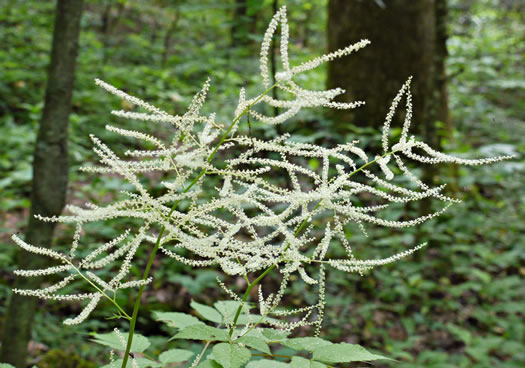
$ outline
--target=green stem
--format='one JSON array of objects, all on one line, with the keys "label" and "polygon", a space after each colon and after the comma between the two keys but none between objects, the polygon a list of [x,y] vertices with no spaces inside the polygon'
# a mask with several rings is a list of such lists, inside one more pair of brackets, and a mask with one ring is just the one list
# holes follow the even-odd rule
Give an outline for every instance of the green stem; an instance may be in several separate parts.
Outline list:
[{"label": "green stem", "polygon": [[[230,328],[229,335],[231,339],[233,333],[238,321],[242,308],[247,300],[251,291],[255,285],[259,284],[260,281],[274,269],[276,268],[277,264],[281,261],[284,254],[291,244],[288,243],[285,247],[278,262],[274,264],[267,269],[258,277],[251,283],[248,283],[248,287],[243,296],[242,301],[236,312],[233,322],[232,327]],[[299,227],[296,231],[294,235],[296,237],[307,223],[308,219],[302,221]],[[312,211],[314,211],[321,205],[321,201],[319,201]]]},{"label": "green stem", "polygon": [[72,262],[68,261],[68,264],[73,267],[74,270],[85,280],[113,304],[116,306],[116,307],[122,314],[126,319],[130,320],[131,318],[121,307],[113,298],[111,298],[102,290],[87,277],[84,275],[82,273]]},{"label": "green stem", "polygon": [[[122,368],[126,368],[133,339],[134,332],[141,302],[141,298],[145,287],[144,283],[140,287],[134,306],[130,324],[130,329],[125,353],[123,359]],[[263,96],[270,92],[270,91],[277,86],[274,84],[260,95],[256,100],[244,109],[242,113],[237,116],[232,122],[215,147],[207,159],[208,164],[212,160],[220,147],[224,142],[235,125],[249,110],[253,106],[259,102]],[[146,280],[148,278],[151,267],[156,254],[160,246],[161,239],[165,231],[165,227],[162,226],[156,241],[154,249],[152,251],[142,278],[142,280]],[[182,193],[187,193],[206,173],[206,168],[203,168],[197,177],[191,182],[189,186],[184,189]],[[178,199],[173,205],[167,217],[169,219],[180,202]]]}]

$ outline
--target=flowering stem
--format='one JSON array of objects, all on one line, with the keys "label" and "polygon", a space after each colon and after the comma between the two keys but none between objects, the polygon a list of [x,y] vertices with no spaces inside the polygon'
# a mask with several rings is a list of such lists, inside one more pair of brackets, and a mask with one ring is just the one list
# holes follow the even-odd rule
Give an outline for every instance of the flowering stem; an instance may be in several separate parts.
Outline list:
[{"label": "flowering stem", "polygon": [[121,307],[113,298],[111,298],[102,290],[87,277],[84,275],[82,273],[72,262],[68,261],[68,264],[85,280],[113,304],[126,319],[130,320],[131,318]]},{"label": "flowering stem", "polygon": [[[276,268],[276,264],[273,264],[251,283],[248,283],[248,287],[245,292],[243,296],[241,304],[237,310],[231,327],[229,333],[230,339],[232,336],[235,328],[239,319],[242,308],[247,300],[252,289],[267,275],[274,269]],[[348,174],[348,177],[350,177],[366,168],[368,166],[374,163],[380,159],[395,153],[396,151],[385,153],[385,154],[371,161],[367,162],[359,168]],[[304,219],[293,236],[297,237],[308,221],[308,218]],[[283,260],[284,254],[291,244],[287,244],[282,253],[280,259],[277,263]],[[320,200],[316,205],[312,211],[314,212],[321,206],[322,200]]]},{"label": "flowering stem", "polygon": [[[146,284],[142,284],[139,288],[139,291],[134,306],[130,323],[130,327],[126,349],[123,359],[122,368],[126,368],[131,348],[137,318],[140,307],[142,295]],[[274,84],[260,95],[257,99],[243,110],[243,112],[236,117],[222,136],[220,140],[208,157],[206,162],[210,163],[218,150],[222,145],[233,128],[244,115],[248,113],[249,109],[260,101],[262,97],[271,91],[278,84]],[[165,231],[165,226],[161,227],[161,228],[154,247],[150,256],[143,275],[142,280],[146,280],[148,278],[154,258],[160,246],[161,239]],[[184,189],[182,193],[186,193],[206,174],[207,170],[204,167],[197,177],[191,182],[189,186]],[[173,205],[167,217],[169,219],[180,202],[178,199]]]}]

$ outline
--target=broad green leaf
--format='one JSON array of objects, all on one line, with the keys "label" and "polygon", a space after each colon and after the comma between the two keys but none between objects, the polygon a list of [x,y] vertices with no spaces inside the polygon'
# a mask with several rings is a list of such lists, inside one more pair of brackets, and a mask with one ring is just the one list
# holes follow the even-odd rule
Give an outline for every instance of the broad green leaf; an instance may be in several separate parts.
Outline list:
[{"label": "broad green leaf", "polygon": [[[261,315],[257,314],[242,314],[242,312],[240,316],[239,316],[237,324],[240,325],[244,325],[252,323],[259,322],[261,319]],[[265,323],[269,321],[278,322],[280,321],[276,319],[271,317],[266,316],[262,321],[261,323]]]},{"label": "broad green leaf", "polygon": [[251,357],[250,351],[246,348],[238,345],[225,343],[221,343],[214,346],[212,351],[213,355],[213,359],[223,366],[223,368],[238,368],[242,367],[245,363],[249,361]]},{"label": "broad green leaf", "polygon": [[268,346],[265,339],[259,337],[249,336],[244,336],[240,338],[235,341],[238,342],[250,347],[268,354],[271,354],[270,348]]},{"label": "broad green leaf", "polygon": [[263,359],[255,361],[252,361],[247,364],[246,368],[291,368],[290,364],[273,360]]},{"label": "broad green leaf", "polygon": [[184,313],[174,312],[161,312],[155,311],[154,316],[155,320],[161,321],[167,324],[168,326],[177,328],[182,329],[188,326],[195,325],[204,325],[204,323],[197,318],[193,316]]},{"label": "broad green leaf", "polygon": [[0,363],[0,368],[15,368],[15,367],[9,364],[5,363]]},{"label": "broad green leaf", "polygon": [[217,323],[221,323],[223,319],[221,315],[217,310],[213,308],[199,303],[192,300],[190,306],[198,312],[204,319]]},{"label": "broad green leaf", "polygon": [[326,363],[341,363],[357,361],[366,361],[382,359],[391,359],[371,353],[361,346],[356,344],[340,343],[321,347],[313,351],[313,359]]},{"label": "broad green leaf", "polygon": [[[232,323],[236,313],[241,303],[236,301],[228,300],[230,301],[219,301],[214,304],[214,307],[222,314],[224,323],[229,324],[227,323]],[[241,313],[245,314],[249,312],[249,306],[245,303],[242,308]]]},{"label": "broad green leaf", "polygon": [[194,352],[186,350],[178,349],[171,349],[169,350],[164,352],[159,356],[159,360],[164,364],[179,362],[185,361],[192,357],[194,354]]},{"label": "broad green leaf", "polygon": [[290,332],[279,330],[272,329],[268,328],[266,328],[262,330],[262,334],[268,339],[271,341],[279,341],[286,340],[288,335],[290,334]]},{"label": "broad green leaf", "polygon": [[[122,351],[126,349],[126,345],[123,346],[122,342],[115,332],[103,334],[98,334],[94,333],[92,341],[99,344],[110,347],[113,349],[120,350]],[[133,336],[133,341],[131,347],[131,352],[138,353],[142,353],[151,345],[147,338],[139,334],[135,333]],[[128,338],[128,333],[120,333],[126,342]]]},{"label": "broad green leaf", "polygon": [[193,340],[216,341],[229,341],[229,335],[227,330],[217,328],[209,326],[202,324],[194,325],[188,326],[183,329],[171,339],[186,339]]},{"label": "broad green leaf", "polygon": [[260,338],[266,341],[267,339],[263,334],[263,329],[261,328],[255,328],[251,330],[244,336],[251,336]]},{"label": "broad green leaf", "polygon": [[299,351],[304,350],[312,352],[318,348],[323,347],[328,345],[332,345],[332,343],[328,341],[318,337],[304,337],[300,338],[296,338],[288,339],[282,342],[281,344],[291,348]]},{"label": "broad green leaf", "polygon": [[[153,361],[143,358],[137,358],[135,359],[139,368],[161,368],[164,366],[163,365]],[[116,367],[120,368],[121,367],[123,363],[123,359],[118,359],[113,363],[113,367],[110,363],[100,368],[109,368]],[[126,364],[126,368],[133,368],[133,366],[130,358]]]},{"label": "broad green leaf", "polygon": [[447,323],[447,329],[458,338],[467,345],[470,345],[472,341],[472,337],[471,333],[467,330],[453,324],[449,323],[448,325]]},{"label": "broad green leaf", "polygon": [[197,368],[222,368],[220,364],[212,360],[205,360],[198,365]]},{"label": "broad green leaf", "polygon": [[325,364],[297,356],[292,357],[291,365],[290,363],[291,368],[324,368],[328,367]]}]

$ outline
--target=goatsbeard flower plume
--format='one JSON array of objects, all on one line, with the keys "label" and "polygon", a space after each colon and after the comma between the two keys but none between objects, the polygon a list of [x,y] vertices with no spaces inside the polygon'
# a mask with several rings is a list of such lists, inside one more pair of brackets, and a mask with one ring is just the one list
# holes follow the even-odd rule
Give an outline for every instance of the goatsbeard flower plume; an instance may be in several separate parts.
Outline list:
[{"label": "goatsbeard flower plume", "polygon": [[[95,83],[110,93],[145,111],[112,111],[113,115],[123,118],[169,124],[176,133],[169,142],[149,134],[108,125],[107,131],[148,143],[149,149],[131,149],[120,156],[97,137],[91,136],[100,166],[84,166],[84,171],[96,174],[118,174],[134,186],[134,191],[125,193],[126,197],[106,206],[87,204],[85,208],[67,206],[69,214],[53,218],[37,217],[43,221],[59,222],[76,226],[69,253],[63,253],[38,245],[30,245],[14,234],[13,241],[26,251],[47,256],[57,261],[59,265],[37,270],[16,270],[15,274],[29,277],[56,274],[64,275],[63,280],[39,290],[14,289],[16,293],[45,299],[83,301],[88,302],[79,315],[64,322],[72,325],[83,322],[105,297],[117,306],[120,317],[130,318],[114,301],[111,295],[122,289],[141,287],[151,282],[152,278],[134,279],[129,273],[140,247],[155,247],[164,255],[193,267],[218,266],[225,274],[242,276],[278,267],[283,281],[276,294],[265,295],[259,287],[259,308],[262,316],[301,313],[304,317],[291,323],[273,319],[267,322],[288,330],[308,323],[320,326],[323,314],[326,268],[330,266],[341,271],[362,273],[374,267],[396,261],[418,250],[426,244],[420,244],[384,259],[362,260],[355,257],[345,234],[345,226],[355,223],[365,231],[365,223],[394,228],[414,226],[440,215],[452,204],[458,201],[443,194],[443,186],[433,187],[423,182],[409,169],[406,160],[427,164],[452,163],[463,165],[487,164],[510,158],[506,156],[477,159],[457,158],[437,151],[409,134],[412,114],[411,77],[399,90],[385,119],[382,135],[382,152],[372,156],[359,147],[356,141],[329,147],[293,141],[287,133],[269,140],[239,135],[239,125],[244,115],[263,124],[283,124],[305,108],[325,107],[339,109],[359,108],[365,102],[339,103],[333,99],[346,91],[339,88],[321,91],[308,90],[296,83],[293,78],[331,60],[356,52],[370,43],[367,39],[296,66],[290,65],[288,53],[289,30],[286,15],[286,8],[282,7],[273,17],[263,38],[260,59],[263,93],[250,99],[242,88],[234,116],[228,125],[217,123],[214,114],[202,115],[201,109],[208,95],[210,80],[206,81],[183,115],[173,115],[97,79]],[[95,247],[82,243],[81,235],[89,224],[118,218],[133,218],[140,222],[139,228],[126,230],[112,240]],[[290,278],[295,272],[307,285],[316,285],[320,296],[318,304],[290,311],[277,309]],[[408,220],[387,220],[380,214],[392,204],[416,201],[431,197],[444,203],[441,210]],[[282,68],[274,77],[276,83],[272,85],[268,60],[271,41],[279,25],[281,30],[280,47]],[[406,102],[406,113],[399,141],[390,143],[390,123],[404,97]],[[164,173],[163,192],[158,196],[144,186],[141,176],[151,172]],[[75,280],[83,280],[93,287],[93,292],[65,294],[59,292]],[[325,215],[323,235],[319,238],[313,235],[314,224],[311,220]],[[212,191],[203,189],[204,180],[221,177],[221,185]],[[346,254],[345,258],[330,258],[330,246],[341,246]],[[281,114],[272,117],[264,113],[264,105],[283,109]],[[275,87],[290,99],[274,99],[267,93]],[[309,275],[304,266],[318,264],[320,270],[317,276]],[[276,172],[285,176],[290,185],[281,185],[273,180]],[[414,185],[409,188],[394,179],[400,174]],[[320,164],[316,170],[307,165],[305,159],[317,159]],[[370,205],[362,205],[360,197],[365,193],[371,198]],[[235,157],[226,153],[242,147],[242,153]],[[315,308],[318,319],[312,323],[310,318]],[[219,166],[216,155],[219,151],[224,158]],[[234,299],[241,299],[221,283]],[[178,205],[183,201],[189,204],[183,209]]]}]

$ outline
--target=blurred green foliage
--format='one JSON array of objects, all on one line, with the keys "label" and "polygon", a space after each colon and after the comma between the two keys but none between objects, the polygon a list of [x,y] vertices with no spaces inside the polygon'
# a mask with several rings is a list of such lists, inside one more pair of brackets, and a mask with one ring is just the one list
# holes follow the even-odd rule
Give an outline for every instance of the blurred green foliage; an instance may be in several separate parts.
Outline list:
[{"label": "blurred green foliage", "polygon": [[[446,215],[415,230],[396,233],[370,227],[367,239],[356,228],[347,231],[356,255],[375,259],[406,248],[423,239],[432,244],[415,257],[380,269],[362,277],[329,272],[327,316],[323,334],[332,341],[357,343],[403,361],[390,366],[417,367],[521,367],[525,365],[525,229],[524,178],[525,162],[523,158],[483,168],[440,171],[440,181],[458,185],[464,203],[454,206]],[[92,79],[98,77],[171,112],[181,113],[207,76],[212,78],[211,96],[204,110],[218,113],[218,121],[227,121],[241,85],[251,89],[258,77],[258,46],[272,12],[272,1],[247,1],[247,13],[242,19],[233,18],[234,1],[191,1],[87,0],[82,25],[73,110],[70,121],[70,202],[81,204],[87,200],[103,203],[125,187],[119,178],[86,176],[75,171],[82,163],[93,159],[87,134],[95,133],[121,153],[133,141],[120,142],[103,130],[105,124],[115,120],[108,113],[113,109],[130,108],[96,88]],[[519,2],[500,0],[450,1],[448,63],[450,105],[454,128],[453,137],[442,136],[442,143],[448,151],[462,154],[471,150],[483,155],[525,152],[525,44],[525,7]],[[23,229],[29,201],[32,150],[42,109],[53,22],[54,1],[4,1],[0,7],[0,206],[0,300],[7,298],[15,261],[8,234]],[[148,293],[150,311],[188,311],[192,297],[208,305],[223,297],[215,283],[216,270],[197,270],[159,258],[154,265],[155,283]],[[93,318],[80,328],[68,329],[60,326],[61,314],[69,314],[66,306],[47,302],[34,326],[33,340],[43,345],[47,355],[38,366],[44,368],[58,355],[72,353],[53,350],[67,345],[83,359],[100,364],[107,361],[104,350],[88,342],[88,332],[109,332],[116,322],[105,320],[111,312],[96,312]],[[325,49],[326,1],[288,0],[294,60],[300,62]],[[310,111],[283,129],[326,144],[359,138],[363,144],[378,138],[374,129],[354,129],[352,135],[339,137],[325,129],[329,125],[320,111]],[[153,350],[174,348],[174,344],[165,342],[169,332],[150,319],[146,310],[139,321],[139,332],[151,337]],[[100,244],[131,224],[113,224],[90,232],[88,241]],[[313,297],[297,283],[286,296],[289,305],[300,305]],[[160,136],[170,137],[170,128],[138,122],[127,128],[154,132]],[[243,21],[244,42],[232,47],[231,28]],[[324,85],[323,71],[312,73],[302,83],[311,87]],[[417,213],[418,208],[405,207],[389,214],[394,218]],[[72,230],[59,228],[57,244],[67,244]],[[255,126],[259,134],[270,136],[275,128]],[[131,305],[134,295],[118,295],[120,303]],[[241,281],[221,276],[227,283],[235,285]],[[0,303],[0,316],[5,309],[5,303]],[[313,159],[310,166],[320,165]],[[32,354],[42,356],[42,350]]]}]

